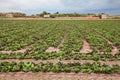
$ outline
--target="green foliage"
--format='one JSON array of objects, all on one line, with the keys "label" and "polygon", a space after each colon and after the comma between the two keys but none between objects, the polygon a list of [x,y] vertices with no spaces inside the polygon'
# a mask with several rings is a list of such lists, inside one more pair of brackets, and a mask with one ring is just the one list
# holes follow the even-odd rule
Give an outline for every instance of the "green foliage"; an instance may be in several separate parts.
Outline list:
[{"label": "green foliage", "polygon": [[37,64],[35,64],[32,62],[18,62],[20,63],[12,62],[0,62],[0,72],[16,72],[20,71],[27,72],[31,71],[34,72],[53,72],[57,73],[64,72],[68,73],[73,72],[77,73],[81,72],[86,73],[103,73],[107,74],[116,73],[120,73],[120,66],[118,65],[113,65],[111,68],[109,65],[105,64],[100,64],[100,62],[96,62],[92,63],[86,62],[82,64],[78,63],[70,63],[64,64],[60,62],[59,62],[55,64],[51,63],[52,62],[43,63],[41,62]]},{"label": "green foliage", "polygon": [[100,56],[95,54],[92,56],[92,59],[96,61],[100,60]]},{"label": "green foliage", "polygon": [[[82,64],[78,63],[66,63],[68,64],[58,63],[54,64],[49,62],[45,63],[40,63],[36,64],[31,62],[22,62],[18,63],[12,62],[13,63],[7,62],[0,62],[0,72],[17,72],[21,71],[26,72],[32,71],[33,72],[55,72],[57,73],[64,72],[68,73],[73,72],[77,73],[81,72],[88,73],[103,73],[107,74],[114,73],[120,73],[120,66],[118,65],[113,65],[111,66],[106,64],[102,64],[99,62],[95,62],[100,60],[103,61],[111,61],[120,60],[120,49],[119,52],[115,56],[111,55],[111,52],[113,48],[113,46],[116,46],[119,50],[120,40],[120,36],[119,38],[120,32],[120,28],[119,30],[120,25],[120,21],[119,20],[113,21],[115,20],[97,21],[99,20],[89,21],[58,21],[35,21],[26,20],[22,21],[23,20],[13,21],[1,20],[0,22],[0,60],[9,59],[21,59],[50,60],[55,60],[53,59],[62,60],[92,60],[96,61],[93,63],[89,63],[87,62]],[[92,52],[84,53],[80,53],[81,48],[82,50],[84,39],[88,42],[90,47],[93,51]],[[46,52],[46,50],[50,47],[58,48],[58,46],[62,41],[63,45],[59,46],[60,52],[56,53],[57,52]],[[25,49],[28,48],[24,53],[17,53],[16,51]],[[12,53],[8,54],[2,53],[1,51],[12,51]],[[112,44],[109,44],[108,41],[112,42]],[[58,12],[57,14],[54,15],[58,15]]]}]

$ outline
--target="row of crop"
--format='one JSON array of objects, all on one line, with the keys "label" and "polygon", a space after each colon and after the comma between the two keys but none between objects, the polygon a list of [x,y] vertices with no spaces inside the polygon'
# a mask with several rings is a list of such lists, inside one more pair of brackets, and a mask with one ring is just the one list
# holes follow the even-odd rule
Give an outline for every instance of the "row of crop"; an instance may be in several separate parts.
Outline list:
[{"label": "row of crop", "polygon": [[120,21],[118,20],[107,20],[105,21],[85,21],[81,22],[84,24],[84,27],[89,28],[92,30],[92,27],[94,29],[93,32],[97,32],[103,36],[111,41],[114,45],[115,46],[119,47],[120,45],[120,36],[119,38],[120,34],[119,31],[120,33],[120,27],[119,29],[120,25]]},{"label": "row of crop", "polygon": [[[56,48],[61,42],[64,37],[65,39],[64,38],[64,43],[63,43],[61,47],[60,45],[60,51],[67,52],[74,52],[72,51],[77,52],[79,52],[82,47],[83,42],[81,38],[81,36],[79,36],[80,33],[78,29],[76,28],[75,28],[73,23],[66,22],[62,22],[62,23],[61,25],[61,20],[60,23],[58,22],[54,23],[54,24],[59,23],[59,24],[60,25],[56,25],[56,28],[52,30],[54,31],[47,35],[47,38],[43,41],[39,43],[36,45],[32,46],[30,50],[29,49],[28,53],[32,51],[33,53],[36,52],[34,53],[39,52],[45,52],[45,50],[49,47],[54,47]],[[53,26],[52,24],[51,27]]]},{"label": "row of crop", "polygon": [[[17,28],[18,27],[14,27],[18,24],[20,27],[21,28],[23,27],[20,25],[21,23],[18,23],[21,21],[16,21],[4,20],[0,20],[0,31],[4,32],[9,31],[16,30]],[[26,23],[25,20],[24,22]],[[8,27],[9,25],[9,29]],[[24,24],[22,24],[22,25],[23,25]]]},{"label": "row of crop", "polygon": [[[113,40],[115,45],[119,46],[120,39],[119,38],[119,21],[2,21],[2,24],[0,24],[0,29],[1,34],[0,34],[2,38],[0,40],[0,50],[17,50],[23,48],[27,45],[29,45],[33,43],[47,35],[48,33],[47,38],[42,42],[41,42],[34,46],[32,46],[30,51],[33,51],[33,53],[39,52],[43,52],[49,47],[57,47],[60,43],[64,35],[64,31],[66,26],[68,29],[66,33],[67,33],[67,36],[63,45],[63,46],[60,47],[60,50],[67,53],[70,52],[79,52],[82,47],[84,38],[86,40],[90,43],[90,46],[93,50],[93,52],[98,53],[100,52],[105,53],[110,53],[112,49],[112,46],[105,40],[95,33],[93,29],[94,29],[104,35],[109,39],[107,36],[108,36],[112,39],[109,40]],[[7,28],[7,27],[15,29],[16,30],[10,31],[7,30],[12,30]],[[115,30],[114,28],[112,24],[115,23]],[[54,31],[49,34],[48,35],[49,31]],[[57,27],[54,29],[55,25]],[[3,28],[3,32],[2,30]],[[109,27],[110,26],[112,27]],[[102,30],[104,31],[101,31]],[[7,31],[9,32],[6,32]],[[29,54],[29,51],[28,52]]]},{"label": "row of crop", "polygon": [[57,53],[47,53],[35,52],[37,53],[26,54],[18,53],[4,54],[0,53],[0,58],[1,60],[8,59],[32,59],[39,60],[37,59],[46,60],[56,59],[59,60],[93,60],[98,61],[99,60],[103,61],[108,60],[113,61],[120,60],[120,53],[114,56],[113,56],[110,54],[103,54],[89,53],[82,53],[84,54],[80,53],[66,53],[60,52],[56,54]]},{"label": "row of crop", "polygon": [[[29,33],[25,32],[19,35],[17,32],[17,36],[15,33],[14,35],[10,34],[11,35],[5,38],[2,38],[0,43],[2,44],[0,46],[2,47],[1,50],[16,50],[20,49],[25,46],[33,42],[35,41],[33,40],[40,39],[36,37],[33,35],[38,33],[38,31],[31,30],[30,32],[32,33]],[[24,35],[23,36],[23,34],[24,34]],[[4,42],[3,43],[3,41],[4,41]]]},{"label": "row of crop", "polygon": [[[74,20],[73,22],[69,22],[65,24],[69,27],[69,30],[67,32],[67,36],[64,43],[63,42],[63,46],[60,47],[61,51],[68,53],[75,52],[79,52],[82,47],[83,43],[83,41],[80,35],[78,35],[82,33],[80,32],[79,31],[75,26],[77,25],[74,24]],[[68,25],[68,23],[69,23],[69,24]]]},{"label": "row of crop", "polygon": [[[31,26],[32,24],[30,22],[28,23],[27,22],[10,21],[10,22],[8,21],[7,22],[3,22],[4,24],[0,24],[0,27],[3,27],[3,29],[0,30],[1,33],[0,35],[2,36],[0,38],[4,38],[4,37],[10,36],[11,33],[12,35],[17,35],[18,33],[21,33],[25,31],[28,30],[28,31],[32,29],[34,25],[33,26]],[[30,24],[31,24],[31,25]],[[6,28],[5,28],[6,27]],[[5,28],[5,29],[4,28]]]},{"label": "row of crop", "polygon": [[[18,50],[28,45],[29,45],[38,40],[42,38],[41,37],[45,36],[46,34],[44,32],[48,33],[46,32],[50,29],[49,25],[51,24],[42,25],[38,22],[39,23],[36,22],[33,26],[33,22],[31,25],[32,28],[30,29],[26,29],[29,27],[27,26],[23,26],[26,28],[21,28],[23,29],[19,30],[19,26],[17,32],[19,31],[21,33],[15,33],[17,34],[13,33],[11,35],[9,31],[8,33],[9,33],[8,37],[2,38],[0,42],[1,48],[2,46],[1,50]],[[30,22],[29,23],[30,25]]]},{"label": "row of crop", "polygon": [[[13,21],[7,20],[3,21],[0,21],[1,25],[0,23],[0,30],[2,33],[9,32],[19,31],[17,30],[20,29],[30,29],[34,27],[40,27],[42,25],[49,24],[49,22],[45,21],[30,21],[26,20],[28,21],[23,20],[25,21],[21,20],[15,21],[11,20]],[[7,34],[9,33],[5,33]],[[52,24],[52,21],[51,22]],[[33,26],[33,24],[34,24],[34,25]]]},{"label": "row of crop", "polygon": [[119,25],[120,21],[113,21],[109,22],[105,21],[107,22],[102,22],[101,26],[100,24],[101,28],[97,27],[96,27],[95,31],[97,32],[108,39],[112,42],[114,46],[120,47],[120,36],[119,38],[120,34],[119,31],[120,33],[120,27],[119,29],[120,25],[120,23]]},{"label": "row of crop", "polygon": [[76,23],[77,27],[81,33],[80,35],[82,35],[85,40],[88,40],[86,41],[90,44],[90,48],[94,51],[92,52],[98,53],[102,53],[100,52],[105,53],[110,53],[112,50],[112,45],[108,44],[108,42],[102,38],[92,30],[92,28],[89,24],[89,20],[87,25],[83,24],[86,22],[80,23],[82,22],[78,22]]},{"label": "row of crop", "polygon": [[[64,35],[64,31],[65,27],[63,26],[58,25],[58,23],[55,24],[49,27],[51,28],[46,32],[52,31],[50,33],[46,35],[46,38],[42,41],[30,47],[30,48],[27,52],[29,53],[33,52],[31,53],[45,52],[45,50],[46,50],[50,47],[55,47],[56,48],[60,43]],[[52,30],[51,27],[54,27]],[[45,33],[45,32],[44,31],[44,33]]]},{"label": "row of crop", "polygon": [[33,72],[53,72],[57,73],[64,72],[68,73],[72,72],[79,73],[79,72],[86,73],[105,73],[109,74],[114,73],[120,73],[120,66],[118,65],[112,65],[112,67],[110,67],[110,66],[106,64],[102,64],[99,62],[95,62],[91,64],[91,63],[86,62],[82,64],[78,63],[70,63],[64,64],[60,62],[59,62],[55,64],[54,64],[50,62],[45,63],[39,62],[41,63],[36,64],[32,62],[18,62],[20,63],[12,62],[0,62],[0,72],[17,72],[21,71],[26,72],[32,71]]}]

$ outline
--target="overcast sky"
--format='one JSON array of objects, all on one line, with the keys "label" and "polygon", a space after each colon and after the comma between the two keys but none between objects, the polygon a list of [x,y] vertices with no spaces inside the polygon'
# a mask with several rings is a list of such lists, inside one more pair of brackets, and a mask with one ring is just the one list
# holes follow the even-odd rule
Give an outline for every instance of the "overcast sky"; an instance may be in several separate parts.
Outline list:
[{"label": "overcast sky", "polygon": [[103,12],[108,13],[114,15],[120,15],[120,0],[0,0],[0,12],[10,12],[15,11],[20,12],[24,12],[28,14],[34,14],[39,13],[43,11],[45,11],[53,13],[59,11],[57,12],[66,13],[68,12],[73,13],[75,12],[80,13],[99,13]]}]

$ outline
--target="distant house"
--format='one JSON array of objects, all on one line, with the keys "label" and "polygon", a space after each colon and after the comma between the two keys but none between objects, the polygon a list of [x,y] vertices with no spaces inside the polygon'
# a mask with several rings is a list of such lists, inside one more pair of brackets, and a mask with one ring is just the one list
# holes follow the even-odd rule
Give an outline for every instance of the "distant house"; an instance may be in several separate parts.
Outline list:
[{"label": "distant house", "polygon": [[100,14],[100,19],[107,19],[107,15],[105,14]]},{"label": "distant house", "polygon": [[8,12],[5,16],[9,18],[13,18],[14,17],[13,14],[9,13]]},{"label": "distant house", "polygon": [[51,15],[47,14],[42,17],[46,18],[50,18],[50,16]]}]

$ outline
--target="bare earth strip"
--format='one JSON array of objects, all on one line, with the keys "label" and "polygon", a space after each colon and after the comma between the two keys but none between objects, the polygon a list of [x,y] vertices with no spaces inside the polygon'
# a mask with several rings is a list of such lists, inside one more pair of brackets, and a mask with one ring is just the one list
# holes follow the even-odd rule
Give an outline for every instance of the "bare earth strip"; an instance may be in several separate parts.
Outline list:
[{"label": "bare earth strip", "polygon": [[[77,63],[77,62],[82,64],[86,62],[92,63],[97,62],[93,60],[59,60],[55,59],[51,60],[41,60],[27,59],[22,60],[16,59],[7,59],[5,60],[0,60],[0,62],[18,62],[16,63],[23,62],[32,62],[36,64],[40,63],[41,62],[45,63],[50,62],[54,63],[55,64],[59,62],[67,64],[65,63]],[[110,65],[111,66],[116,64],[120,65],[120,61],[97,61],[99,62],[102,64],[105,64],[103,63]]]},{"label": "bare earth strip", "polygon": [[40,72],[34,73],[30,72],[26,73],[22,72],[14,72],[10,73],[12,72],[8,72],[6,73],[0,73],[0,80],[120,80],[120,75],[118,74],[91,74],[79,73],[75,74],[77,73],[51,73],[53,72],[45,73]]},{"label": "bare earth strip", "polygon": [[45,51],[48,52],[58,52],[56,53],[60,52],[60,49],[59,49],[63,44],[65,40],[67,35],[65,31],[64,34],[64,36],[61,41],[61,43],[56,47],[58,48],[50,47]]},{"label": "bare earth strip", "polygon": [[85,40],[83,42],[83,46],[81,50],[80,49],[80,53],[89,53],[93,51],[94,50],[90,49],[89,43]]}]

